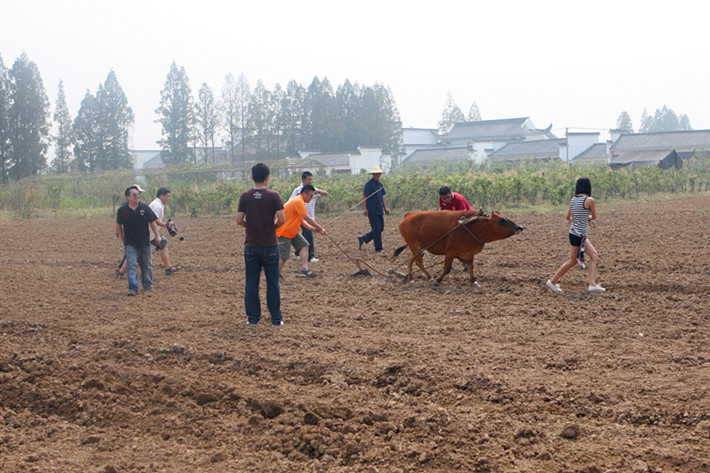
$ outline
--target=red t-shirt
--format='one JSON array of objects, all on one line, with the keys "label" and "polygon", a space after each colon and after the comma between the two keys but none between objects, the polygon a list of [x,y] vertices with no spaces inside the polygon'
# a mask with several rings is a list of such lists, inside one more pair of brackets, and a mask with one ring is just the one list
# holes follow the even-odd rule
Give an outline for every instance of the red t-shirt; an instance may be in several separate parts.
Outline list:
[{"label": "red t-shirt", "polygon": [[441,210],[472,210],[472,208],[465,198],[460,194],[452,192],[452,198],[450,204],[445,204],[440,195],[439,200],[439,206]]}]

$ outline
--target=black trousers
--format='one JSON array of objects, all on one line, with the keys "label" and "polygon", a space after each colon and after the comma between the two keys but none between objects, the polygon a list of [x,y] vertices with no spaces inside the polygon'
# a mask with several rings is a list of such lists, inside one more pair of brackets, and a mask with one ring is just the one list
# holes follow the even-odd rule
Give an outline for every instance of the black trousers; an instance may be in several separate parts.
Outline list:
[{"label": "black trousers", "polygon": [[309,243],[308,252],[308,261],[312,260],[315,256],[314,255],[314,245],[313,232],[309,229],[306,228],[302,226],[301,229],[302,233],[304,237],[308,242]]}]

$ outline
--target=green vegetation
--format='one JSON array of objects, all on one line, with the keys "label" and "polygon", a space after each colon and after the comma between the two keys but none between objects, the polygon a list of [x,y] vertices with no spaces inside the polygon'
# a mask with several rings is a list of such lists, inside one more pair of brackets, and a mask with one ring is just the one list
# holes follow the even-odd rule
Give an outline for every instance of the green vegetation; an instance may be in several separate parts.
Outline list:
[{"label": "green vegetation", "polygon": [[[600,201],[617,200],[637,200],[663,194],[685,194],[710,191],[710,164],[705,160],[690,159],[681,170],[660,170],[654,167],[616,170],[603,166],[568,166],[560,163],[497,165],[490,167],[468,164],[443,165],[402,169],[382,177],[387,192],[386,201],[392,210],[399,213],[415,210],[436,209],[439,186],[446,185],[464,195],[473,206],[490,210],[496,208],[516,208],[524,211],[533,207],[565,205],[572,194],[576,179],[585,176],[591,178],[594,196]],[[69,175],[34,177],[0,186],[0,210],[11,212],[15,217],[26,218],[38,213],[64,216],[111,215],[124,200],[123,190],[138,179],[128,171],[114,171],[96,175]],[[143,200],[149,203],[160,186],[171,188],[170,210],[172,214],[193,216],[226,215],[235,214],[240,193],[252,186],[248,176],[218,170],[200,169],[187,166],[175,171],[145,175],[140,184],[148,191]],[[317,176],[315,183],[328,191],[330,196],[319,201],[319,214],[338,214],[359,206],[363,187],[369,175],[335,175],[330,177]],[[298,175],[286,177],[285,167],[273,166],[270,187],[287,199],[300,180]]]}]

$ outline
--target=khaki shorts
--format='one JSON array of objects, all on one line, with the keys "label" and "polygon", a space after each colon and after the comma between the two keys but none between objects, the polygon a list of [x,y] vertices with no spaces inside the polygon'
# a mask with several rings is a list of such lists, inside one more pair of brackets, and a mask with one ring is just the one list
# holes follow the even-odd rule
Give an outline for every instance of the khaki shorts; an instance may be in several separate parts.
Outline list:
[{"label": "khaki shorts", "polygon": [[280,258],[282,260],[288,260],[290,256],[291,252],[290,248],[292,245],[296,252],[297,251],[304,247],[308,247],[310,245],[300,231],[296,236],[292,238],[278,237],[278,246]]}]

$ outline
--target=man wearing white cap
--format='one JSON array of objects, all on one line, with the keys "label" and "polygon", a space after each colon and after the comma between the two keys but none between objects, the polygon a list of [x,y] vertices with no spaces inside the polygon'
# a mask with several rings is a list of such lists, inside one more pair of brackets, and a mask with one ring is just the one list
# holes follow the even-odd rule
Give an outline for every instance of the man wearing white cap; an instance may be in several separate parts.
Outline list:
[{"label": "man wearing white cap", "polygon": [[366,183],[364,188],[363,203],[364,215],[368,217],[371,228],[369,232],[361,236],[357,237],[359,249],[362,249],[362,245],[374,240],[375,252],[383,254],[382,237],[382,232],[384,229],[384,214],[389,214],[390,212],[385,203],[384,198],[386,192],[380,180],[381,175],[385,174],[379,166],[375,166],[373,170],[367,173],[373,177]]}]

